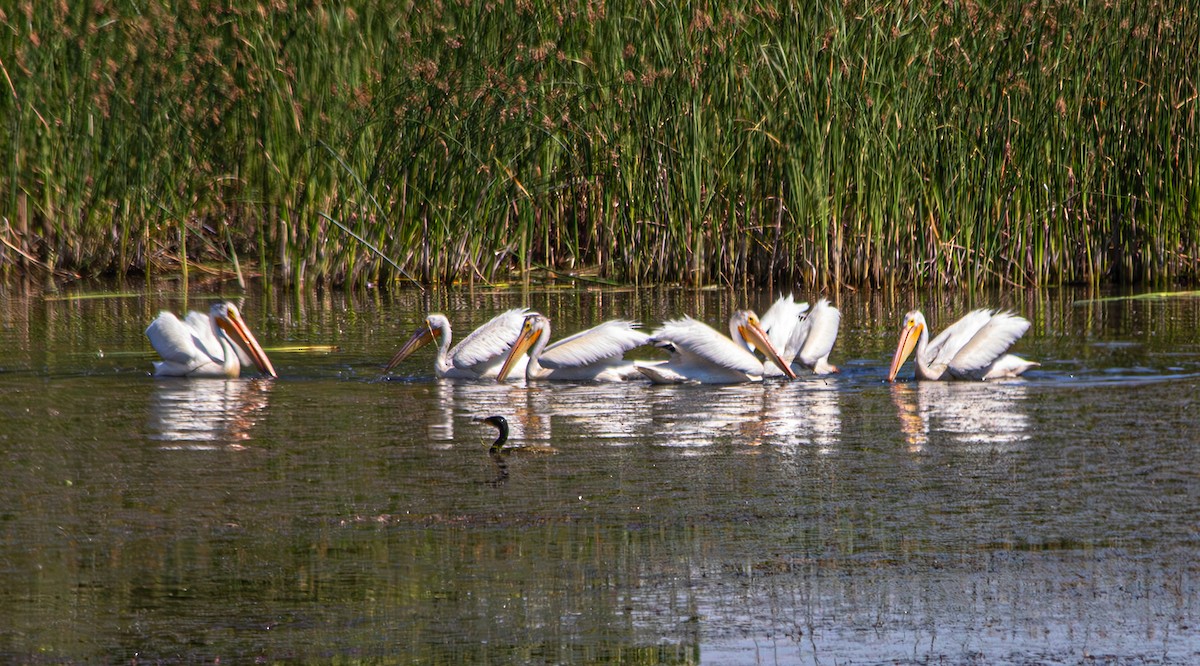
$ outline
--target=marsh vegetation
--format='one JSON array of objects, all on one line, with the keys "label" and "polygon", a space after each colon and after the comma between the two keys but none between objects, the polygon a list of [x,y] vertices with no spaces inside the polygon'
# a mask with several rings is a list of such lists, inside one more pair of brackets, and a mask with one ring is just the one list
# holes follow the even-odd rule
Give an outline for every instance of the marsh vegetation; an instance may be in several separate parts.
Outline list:
[{"label": "marsh vegetation", "polygon": [[851,284],[1158,282],[1198,277],[1200,172],[1196,145],[1200,20],[1187,3],[959,2],[736,2],[719,5],[628,2],[392,2],[349,0],[290,8],[287,3],[245,0],[223,3],[23,2],[1,10],[0,213],[4,219],[0,264],[7,273],[36,264],[84,274],[240,269],[293,283],[446,282],[548,271],[631,282]]}]

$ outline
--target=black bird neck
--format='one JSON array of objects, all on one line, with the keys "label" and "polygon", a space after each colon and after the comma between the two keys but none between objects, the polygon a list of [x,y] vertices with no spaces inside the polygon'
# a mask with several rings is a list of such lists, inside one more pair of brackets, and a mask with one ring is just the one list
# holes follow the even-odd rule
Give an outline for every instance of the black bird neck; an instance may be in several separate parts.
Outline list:
[{"label": "black bird neck", "polygon": [[499,416],[493,416],[484,420],[498,429],[498,436],[488,451],[494,453],[500,453],[508,439],[509,433],[509,427],[506,419]]}]

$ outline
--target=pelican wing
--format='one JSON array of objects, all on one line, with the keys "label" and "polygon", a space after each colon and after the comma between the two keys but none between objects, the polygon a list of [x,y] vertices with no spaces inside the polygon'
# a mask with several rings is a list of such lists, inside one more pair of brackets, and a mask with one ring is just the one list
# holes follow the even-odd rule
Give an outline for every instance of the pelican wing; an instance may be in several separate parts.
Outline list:
[{"label": "pelican wing", "polygon": [[681,319],[664,322],[661,327],[652,334],[652,339],[660,343],[665,342],[673,343],[677,353],[687,359],[738,371],[753,376],[762,376],[764,369],[763,364],[752,352],[705,324],[686,316]]},{"label": "pelican wing", "polygon": [[[183,322],[193,332],[195,344],[206,354],[215,359],[224,359],[224,353],[220,342],[214,334],[209,314],[196,311],[190,311]],[[234,343],[233,347],[243,365],[254,365],[254,361],[250,357],[239,345]]]},{"label": "pelican wing", "polygon": [[471,367],[491,361],[506,354],[519,334],[528,308],[514,308],[500,314],[478,328],[451,349],[449,355],[456,367]]},{"label": "pelican wing", "polygon": [[835,343],[840,328],[841,314],[837,308],[831,305],[827,299],[820,299],[800,324],[796,338],[801,342],[792,344],[799,346],[798,359],[806,367],[814,367],[823,359],[828,357]]},{"label": "pelican wing", "polygon": [[540,357],[540,364],[546,368],[555,369],[574,367],[586,367],[606,359],[622,357],[625,352],[650,342],[650,335],[636,329],[638,324],[623,320],[612,320],[562,339],[546,347]]},{"label": "pelican wing", "polygon": [[979,370],[990,366],[1008,350],[1030,327],[1030,321],[1005,311],[994,315],[957,351],[949,365],[956,372]]},{"label": "pelican wing", "polygon": [[195,333],[199,337],[213,337],[210,317],[208,314],[196,311],[190,311],[182,322]]},{"label": "pelican wing", "polygon": [[795,303],[793,296],[789,295],[778,298],[775,302],[760,318],[760,324],[767,333],[770,340],[785,361],[790,362],[800,350],[797,340],[802,341],[797,334],[802,324],[801,319],[809,309],[809,305],[805,302]]},{"label": "pelican wing", "polygon": [[979,309],[969,313],[949,327],[944,330],[929,343],[926,353],[928,366],[949,365],[960,351],[992,318],[992,311],[987,309]]},{"label": "pelican wing", "polygon": [[[219,343],[212,334],[207,315],[195,312],[189,314],[186,321],[182,321],[171,312],[163,311],[148,327],[145,332],[155,350],[165,361],[187,366],[195,364],[199,361],[211,361],[219,364],[223,358]],[[214,354],[210,346],[218,351]]]}]

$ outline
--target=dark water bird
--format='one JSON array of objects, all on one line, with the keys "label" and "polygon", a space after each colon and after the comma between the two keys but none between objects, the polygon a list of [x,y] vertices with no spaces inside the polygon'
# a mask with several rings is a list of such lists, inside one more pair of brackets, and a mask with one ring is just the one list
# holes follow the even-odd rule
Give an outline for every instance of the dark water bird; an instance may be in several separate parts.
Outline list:
[{"label": "dark water bird", "polygon": [[484,418],[478,419],[481,422],[491,425],[497,429],[498,435],[496,439],[490,447],[489,452],[494,453],[499,453],[504,450],[504,446],[508,439],[509,433],[509,426],[506,418],[499,415],[495,415]]}]

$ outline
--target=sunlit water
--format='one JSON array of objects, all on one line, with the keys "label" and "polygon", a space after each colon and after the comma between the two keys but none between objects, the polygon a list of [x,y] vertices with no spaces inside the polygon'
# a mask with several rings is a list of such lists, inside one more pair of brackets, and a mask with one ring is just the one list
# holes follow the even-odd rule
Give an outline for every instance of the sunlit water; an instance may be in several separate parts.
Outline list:
[{"label": "sunlit water", "polygon": [[[242,308],[280,372],[279,380],[166,380],[147,375],[153,355],[142,331],[160,308],[183,310],[182,298],[134,287],[127,298],[70,299],[87,292],[0,297],[0,660],[21,662],[276,661],[743,663],[1193,663],[1200,659],[1200,465],[1196,395],[1200,379],[1200,301],[1184,298],[1075,304],[1094,295],[1061,291],[992,295],[840,296],[844,327],[832,360],[843,369],[839,376],[724,387],[470,382],[434,380],[430,348],[381,381],[379,369],[430,309],[448,313],[459,337],[507,306],[531,305],[553,317],[557,331],[570,332],[607,318],[634,317],[651,325],[686,312],[719,326],[734,307],[769,305],[769,295],[678,291],[513,290],[288,297],[255,289]],[[973,306],[1014,308],[1034,323],[1015,351],[1044,363],[1024,379],[991,384],[883,382],[901,317],[921,304],[936,331]],[[520,450],[494,457],[487,452],[495,433],[475,417],[505,414]],[[205,310],[211,298],[193,292],[187,305]],[[332,344],[333,350],[282,349]]]}]

